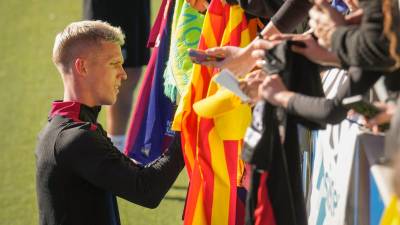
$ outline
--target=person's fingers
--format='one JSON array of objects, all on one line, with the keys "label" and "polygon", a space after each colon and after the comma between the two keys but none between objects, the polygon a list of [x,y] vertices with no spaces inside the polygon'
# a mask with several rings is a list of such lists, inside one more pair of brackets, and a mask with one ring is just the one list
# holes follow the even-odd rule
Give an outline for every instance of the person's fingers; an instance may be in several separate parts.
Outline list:
[{"label": "person's fingers", "polygon": [[309,11],[309,15],[311,21],[312,19],[313,21],[318,22],[323,14],[320,8],[315,6]]},{"label": "person's fingers", "polygon": [[389,118],[387,114],[385,113],[379,113],[379,114],[369,120],[368,119],[368,124],[373,125],[371,126],[383,124],[387,122],[388,122]]},{"label": "person's fingers", "polygon": [[312,38],[311,34],[305,33],[304,34],[292,36],[294,37],[290,40],[299,41],[305,41]]},{"label": "person's fingers", "polygon": [[319,25],[315,27],[314,32],[315,36],[319,38],[318,39],[322,38],[322,36],[323,38],[326,32],[325,28],[326,27],[322,26]]},{"label": "person's fingers", "polygon": [[377,123],[375,119],[375,118],[371,119],[370,119],[366,121],[366,126],[370,128],[373,126],[377,125]]},{"label": "person's fingers", "polygon": [[277,35],[273,35],[268,39],[271,41],[278,41],[291,40],[295,37],[299,35],[297,34],[275,34]]},{"label": "person's fingers", "polygon": [[324,3],[325,2],[329,4],[327,0],[314,0],[314,4],[316,5],[320,5]]},{"label": "person's fingers", "polygon": [[267,75],[263,70],[259,69],[257,70],[255,70],[253,71],[247,75],[247,76],[252,79],[248,79],[251,80],[255,80],[255,81],[259,80],[263,80]]},{"label": "person's fingers", "polygon": [[241,90],[245,90],[247,86],[247,82],[245,81],[239,81],[239,87]]},{"label": "person's fingers", "polygon": [[262,68],[267,64],[265,60],[258,60],[256,61],[256,65],[258,68]]},{"label": "person's fingers", "polygon": [[223,61],[207,61],[201,62],[201,65],[207,66],[208,67],[221,68],[221,69],[224,68],[227,63],[225,60],[221,60]]},{"label": "person's fingers", "polygon": [[218,62],[214,61],[203,61],[205,62],[201,62],[201,66],[202,65],[210,67],[217,67],[216,64]]},{"label": "person's fingers", "polygon": [[374,134],[378,134],[379,132],[379,126],[376,125],[372,127],[372,131]]},{"label": "person's fingers", "polygon": [[372,104],[381,110],[385,110],[387,108],[387,104],[383,102],[375,102]]},{"label": "person's fingers", "polygon": [[266,71],[262,70],[261,71],[262,76],[263,74],[263,79],[264,79],[269,75]]},{"label": "person's fingers", "polygon": [[307,48],[297,46],[293,45],[292,44],[291,49],[292,51],[299,54],[304,55],[306,55]]},{"label": "person's fingers", "polygon": [[318,44],[321,46],[326,47],[327,45],[327,44],[323,38],[319,38],[318,40]]},{"label": "person's fingers", "polygon": [[263,85],[263,89],[265,90],[270,87],[270,86],[272,82],[272,76],[267,76],[263,81],[261,85]]},{"label": "person's fingers", "polygon": [[249,80],[247,84],[251,87],[254,87],[259,85],[263,80],[264,79],[254,78],[256,79]]},{"label": "person's fingers", "polygon": [[265,57],[265,50],[254,50],[253,52],[252,50],[251,56],[255,59],[264,59]]},{"label": "person's fingers", "polygon": [[253,46],[254,46],[255,49],[269,49],[273,48],[273,47],[281,42],[282,41],[276,41],[278,40],[272,41],[270,41],[258,39],[258,40],[255,41]]},{"label": "person's fingers", "polygon": [[253,71],[249,73],[245,78],[246,81],[248,81],[256,78],[257,72],[255,71]]},{"label": "person's fingers", "polygon": [[317,30],[318,24],[316,20],[314,20],[310,19],[308,23],[308,24],[310,28],[311,31],[312,29],[312,33],[315,33],[316,28]]},{"label": "person's fingers", "polygon": [[224,47],[216,47],[205,50],[206,54],[208,54],[214,56],[225,56],[225,57],[229,55],[229,52],[227,47],[226,46]]},{"label": "person's fingers", "polygon": [[308,30],[304,32],[302,36],[305,36],[310,35],[311,36],[314,31],[314,30],[310,28],[309,30],[308,28]]},{"label": "person's fingers", "polygon": [[325,11],[329,10],[329,8],[332,8],[333,9],[330,4],[327,0],[315,0],[315,5],[317,6],[321,9]]},{"label": "person's fingers", "polygon": [[247,87],[243,87],[245,88],[241,88],[241,89],[243,93],[251,98],[251,96],[250,95]]},{"label": "person's fingers", "polygon": [[261,81],[264,80],[267,75],[267,73],[266,72],[262,70],[258,70],[258,72],[256,76],[256,79],[261,80]]},{"label": "person's fingers", "polygon": [[260,49],[265,49],[264,45],[265,46],[268,46],[269,44],[269,42],[268,41],[259,39],[260,40],[256,40],[253,45],[255,47],[253,48]]},{"label": "person's fingers", "polygon": [[353,12],[348,15],[345,16],[346,24],[359,24],[361,23],[361,19],[363,14],[363,9],[357,9],[357,10]]},{"label": "person's fingers", "polygon": [[326,1],[321,1],[321,2],[322,3],[318,4],[318,6],[325,15],[325,16],[329,15],[331,17],[335,17],[340,15],[340,13],[335,9]]},{"label": "person's fingers", "polygon": [[270,82],[271,76],[267,76],[263,81],[262,85],[264,85],[264,86],[268,84]]},{"label": "person's fingers", "polygon": [[279,75],[278,74],[274,74],[270,76],[269,76],[271,81],[276,82],[274,81],[279,81],[281,79]]}]

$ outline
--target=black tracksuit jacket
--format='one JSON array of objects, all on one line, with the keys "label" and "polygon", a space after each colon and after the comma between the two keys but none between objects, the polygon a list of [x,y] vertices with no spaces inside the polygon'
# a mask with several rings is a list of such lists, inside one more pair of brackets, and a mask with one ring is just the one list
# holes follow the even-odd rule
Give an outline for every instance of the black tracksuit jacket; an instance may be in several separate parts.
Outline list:
[{"label": "black tracksuit jacket", "polygon": [[157,160],[144,167],[138,165],[115,148],[100,124],[96,122],[100,107],[89,107],[77,102],[54,102],[49,117],[49,122],[40,133],[36,151],[36,164],[37,168],[36,175],[37,195],[39,210],[39,225],[116,225],[120,224],[115,195],[147,208],[155,208],[172,185],[184,166],[180,145],[180,141],[178,137],[166,153]]}]

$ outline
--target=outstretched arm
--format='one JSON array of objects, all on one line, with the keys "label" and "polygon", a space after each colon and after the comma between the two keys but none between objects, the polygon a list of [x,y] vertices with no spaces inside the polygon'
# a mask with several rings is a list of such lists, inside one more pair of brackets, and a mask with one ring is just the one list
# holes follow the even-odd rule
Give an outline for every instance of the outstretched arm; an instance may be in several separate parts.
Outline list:
[{"label": "outstretched arm", "polygon": [[[109,140],[102,136],[97,135],[92,131],[83,131],[70,137],[71,139],[66,138],[68,135],[61,139],[64,142],[56,144],[57,153],[56,154],[57,162],[63,167],[74,172],[93,185],[112,193],[127,200],[145,207],[152,208],[157,207],[178,176],[184,165],[180,143],[180,135],[178,134],[169,149],[159,158],[152,163],[144,167],[139,166],[116,149]],[[57,149],[57,146],[63,146],[64,149]]]},{"label": "outstretched arm", "polygon": [[281,81],[279,76],[276,75],[264,80],[264,81],[259,90],[261,96],[272,104],[286,108],[287,112],[324,125],[328,123],[331,124],[336,124],[341,122],[346,117],[348,110],[342,106],[341,101],[346,97],[363,94],[372,87],[373,84],[379,79],[380,75],[379,73],[363,71],[358,69],[352,68],[349,72],[349,77],[340,87],[335,98],[333,99],[328,99],[321,97],[313,97],[288,91]]}]

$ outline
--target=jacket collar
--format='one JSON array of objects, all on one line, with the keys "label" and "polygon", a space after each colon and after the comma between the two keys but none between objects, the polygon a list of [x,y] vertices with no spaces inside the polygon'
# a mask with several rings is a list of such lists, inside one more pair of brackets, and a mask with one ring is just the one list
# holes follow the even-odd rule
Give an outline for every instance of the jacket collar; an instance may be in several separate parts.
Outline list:
[{"label": "jacket collar", "polygon": [[77,102],[72,101],[68,102],[60,101],[54,101],[52,104],[51,110],[49,115],[49,119],[50,119],[58,115],[69,118],[75,121],[82,121],[87,122],[96,123],[98,115],[102,107],[98,106],[90,107],[84,104]]}]

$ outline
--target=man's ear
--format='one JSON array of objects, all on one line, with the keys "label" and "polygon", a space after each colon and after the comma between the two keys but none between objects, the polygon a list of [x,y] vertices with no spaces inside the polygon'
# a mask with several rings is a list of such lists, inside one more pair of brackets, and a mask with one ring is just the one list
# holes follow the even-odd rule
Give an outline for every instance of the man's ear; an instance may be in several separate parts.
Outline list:
[{"label": "man's ear", "polygon": [[77,74],[81,76],[85,76],[87,74],[86,61],[82,58],[79,57],[74,60],[74,69],[77,73]]}]

